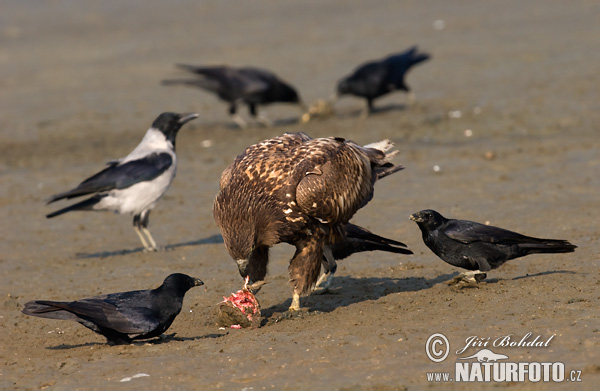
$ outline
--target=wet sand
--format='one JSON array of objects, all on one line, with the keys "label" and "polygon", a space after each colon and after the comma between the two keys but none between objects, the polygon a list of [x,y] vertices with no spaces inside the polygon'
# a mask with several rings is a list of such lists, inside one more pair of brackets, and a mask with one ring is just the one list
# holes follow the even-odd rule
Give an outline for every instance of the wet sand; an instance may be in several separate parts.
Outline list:
[{"label": "wet sand", "polygon": [[[512,1],[491,5],[480,2],[307,2],[295,5],[269,1],[236,4],[216,1],[136,4],[107,1],[88,6],[74,0],[36,3],[4,1],[0,18],[0,177],[0,277],[0,388],[61,390],[123,388],[260,390],[264,389],[389,390],[418,389],[435,385],[426,378],[427,372],[452,372],[457,359],[479,351],[477,346],[456,354],[470,336],[519,339],[530,332],[544,341],[554,335],[547,347],[490,347],[515,362],[563,362],[567,371],[583,370],[578,388],[593,389],[600,379],[599,295],[600,115],[598,38],[600,7],[592,2]],[[376,184],[375,198],[352,219],[372,231],[405,242],[416,254],[409,256],[379,253],[359,254],[340,262],[330,293],[302,299],[306,311],[292,319],[281,316],[291,302],[286,267],[294,249],[284,243],[273,248],[267,283],[258,295],[265,317],[263,328],[221,331],[215,324],[216,304],[243,284],[212,219],[212,205],[221,172],[246,146],[287,131],[303,131],[314,137],[341,136],[363,144],[388,138],[395,142],[406,169]],[[339,101],[336,117],[298,124],[299,109],[282,105],[261,108],[277,124],[270,128],[255,126],[241,131],[230,124],[225,105],[212,96],[193,89],[159,86],[160,79],[180,76],[173,63],[255,65],[272,69],[297,87],[307,103],[331,95],[336,81],[361,62],[415,45],[432,54],[432,60],[412,70],[407,79],[418,100],[409,106],[405,94],[393,94],[377,102],[379,112],[364,120],[359,114],[365,103],[352,97]],[[178,176],[152,214],[149,227],[164,252],[144,253],[127,217],[103,213],[72,213],[48,221],[43,216],[54,209],[43,202],[50,195],[68,189],[103,167],[104,162],[125,155],[137,144],[154,118],[162,111],[201,113],[178,134]],[[170,272],[183,272],[205,280],[205,287],[188,292],[182,312],[161,341],[113,347],[79,324],[26,317],[19,312],[32,299],[76,299],[99,294],[158,286]],[[579,246],[574,254],[534,255],[507,263],[477,287],[460,289],[446,285],[459,271],[438,259],[424,244],[409,214],[430,207],[449,217],[481,221],[533,236],[566,239]],[[433,333],[442,333],[450,340],[451,355],[439,364],[425,355],[425,342]],[[509,383],[515,390],[548,387],[548,383]],[[565,382],[551,387],[570,389],[574,384]],[[120,382],[139,373],[150,375]]]}]

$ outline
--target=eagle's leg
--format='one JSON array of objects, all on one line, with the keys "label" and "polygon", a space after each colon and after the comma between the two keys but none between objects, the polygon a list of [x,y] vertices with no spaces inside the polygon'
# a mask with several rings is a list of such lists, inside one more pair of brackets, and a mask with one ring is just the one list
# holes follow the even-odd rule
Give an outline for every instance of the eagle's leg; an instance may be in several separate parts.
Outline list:
[{"label": "eagle's leg", "polygon": [[292,303],[290,306],[290,311],[298,311],[300,308],[300,295],[308,293],[314,285],[318,279],[322,261],[324,256],[325,240],[324,232],[317,228],[312,235],[295,243],[296,247],[296,251],[292,259],[288,268],[290,279],[293,289],[293,294]]},{"label": "eagle's leg", "polygon": [[291,312],[298,311],[300,311],[300,295],[295,289],[294,291],[291,304],[288,310]]}]

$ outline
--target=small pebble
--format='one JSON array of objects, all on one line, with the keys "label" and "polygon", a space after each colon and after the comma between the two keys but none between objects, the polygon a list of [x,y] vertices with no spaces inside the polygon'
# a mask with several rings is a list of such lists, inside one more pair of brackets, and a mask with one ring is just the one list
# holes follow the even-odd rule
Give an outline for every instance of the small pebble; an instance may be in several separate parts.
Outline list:
[{"label": "small pebble", "polygon": [[496,158],[496,156],[495,152],[490,150],[491,151],[487,151],[484,155],[485,159],[490,160],[492,160]]},{"label": "small pebble", "polygon": [[454,111],[449,111],[448,114],[449,118],[456,119],[461,118],[462,114],[460,110],[452,110]]},{"label": "small pebble", "polygon": [[446,24],[444,20],[438,19],[433,22],[433,27],[434,29],[439,31],[444,29],[446,26]]}]

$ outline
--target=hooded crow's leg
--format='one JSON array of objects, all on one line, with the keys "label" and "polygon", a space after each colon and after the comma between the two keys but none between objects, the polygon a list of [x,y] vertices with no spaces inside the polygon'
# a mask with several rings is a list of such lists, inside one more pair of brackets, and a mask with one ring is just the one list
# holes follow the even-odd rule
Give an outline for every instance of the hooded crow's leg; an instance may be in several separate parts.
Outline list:
[{"label": "hooded crow's leg", "polygon": [[237,106],[235,102],[234,102],[230,104],[229,109],[229,113],[233,121],[242,129],[247,127],[247,123],[246,122],[237,112]]},{"label": "hooded crow's leg", "polygon": [[250,114],[256,121],[262,125],[267,127],[271,127],[272,125],[272,121],[270,120],[265,116],[257,111],[257,105],[253,103],[248,103],[248,109]]},{"label": "hooded crow's leg", "polygon": [[134,228],[144,247],[144,251],[157,251],[157,246],[150,232],[147,228],[149,217],[150,210],[146,210],[139,214],[134,215],[133,222]]}]

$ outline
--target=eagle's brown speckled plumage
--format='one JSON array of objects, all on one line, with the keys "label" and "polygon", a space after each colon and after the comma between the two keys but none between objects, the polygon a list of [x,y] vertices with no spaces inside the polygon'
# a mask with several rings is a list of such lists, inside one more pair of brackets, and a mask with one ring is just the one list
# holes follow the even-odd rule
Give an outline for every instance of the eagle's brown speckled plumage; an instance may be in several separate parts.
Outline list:
[{"label": "eagle's brown speckled plumage", "polygon": [[[331,254],[331,248],[335,243],[338,247],[346,238],[345,227],[356,211],[368,203],[373,195],[373,186],[376,180],[400,170],[403,166],[395,166],[389,161],[396,153],[384,153],[393,145],[388,141],[374,144],[378,149],[367,146],[363,147],[340,138],[321,138],[313,139],[303,133],[290,133],[249,146],[221,175],[220,190],[214,204],[214,217],[221,230],[225,244],[231,256],[237,261],[240,273],[243,277],[249,276],[251,282],[262,281],[266,275],[269,247],[281,242],[286,242],[296,246],[296,252],[288,267],[295,294],[306,293],[318,278],[322,260]],[[349,252],[385,249],[380,245]],[[401,251],[389,251],[411,253],[406,248]],[[393,245],[403,244],[389,240]]]}]

